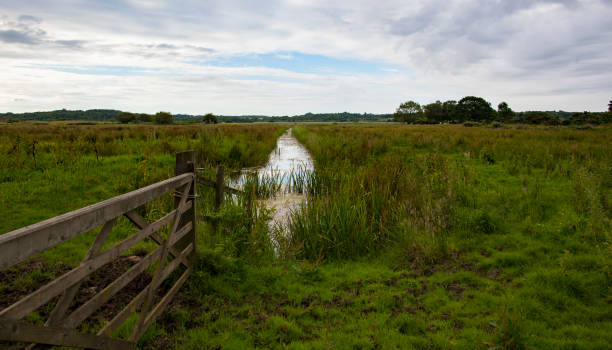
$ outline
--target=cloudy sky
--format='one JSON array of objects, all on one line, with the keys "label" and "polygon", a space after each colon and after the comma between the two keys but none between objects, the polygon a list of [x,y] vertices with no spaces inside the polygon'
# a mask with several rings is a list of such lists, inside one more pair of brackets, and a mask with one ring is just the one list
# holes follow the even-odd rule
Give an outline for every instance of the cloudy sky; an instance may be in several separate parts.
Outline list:
[{"label": "cloudy sky", "polygon": [[0,1],[0,113],[60,109],[112,108],[137,112],[169,111],[173,113],[192,113],[293,115],[309,112],[351,112],[392,113],[401,102],[411,99],[423,104],[471,95],[482,96],[494,105],[506,100],[514,110],[536,110],[603,111],[612,97],[612,0],[403,0],[397,1],[375,0],[200,1],[116,0],[94,1],[65,0]]}]

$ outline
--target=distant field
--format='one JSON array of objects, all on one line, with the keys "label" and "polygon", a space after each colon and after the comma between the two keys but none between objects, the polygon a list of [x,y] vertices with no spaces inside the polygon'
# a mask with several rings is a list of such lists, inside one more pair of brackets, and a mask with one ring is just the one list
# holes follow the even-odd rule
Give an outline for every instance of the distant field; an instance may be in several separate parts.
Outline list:
[{"label": "distant field", "polygon": [[[261,208],[255,215],[240,204],[228,204],[216,217],[219,225],[200,224],[199,267],[155,326],[151,327],[140,341],[141,348],[222,349],[263,348],[316,349],[605,349],[612,343],[612,248],[610,244],[612,209],[612,128],[531,127],[495,128],[454,125],[414,126],[394,124],[242,124],[207,126],[70,125],[64,124],[35,125],[25,124],[0,125],[0,234],[172,176],[175,150],[195,149],[210,178],[216,163],[235,169],[264,163],[277,138],[288,126],[313,155],[316,171],[306,181],[309,202],[293,214],[290,236],[277,235],[282,250],[275,254],[268,239],[267,212]],[[62,264],[74,265],[82,258],[92,235],[39,257],[40,265],[26,264],[1,274],[0,299],[15,298],[62,271]],[[162,201],[146,209],[151,217],[171,204]],[[32,322],[43,322],[48,308],[28,317]],[[116,239],[128,233],[129,225],[120,223]],[[26,271],[10,286],[4,280]],[[209,210],[203,200],[201,210]]]}]

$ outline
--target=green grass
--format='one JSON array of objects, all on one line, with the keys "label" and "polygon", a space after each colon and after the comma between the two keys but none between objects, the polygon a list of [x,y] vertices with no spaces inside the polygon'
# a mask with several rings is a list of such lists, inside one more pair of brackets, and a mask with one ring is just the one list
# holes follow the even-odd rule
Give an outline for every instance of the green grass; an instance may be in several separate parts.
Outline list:
[{"label": "green grass", "polygon": [[[612,130],[606,126],[581,131],[567,127],[491,129],[485,127],[439,126],[299,124],[292,132],[312,152],[316,169],[312,175],[295,173],[293,181],[309,195],[306,205],[293,213],[290,237],[281,246],[284,251],[275,253],[269,238],[268,210],[256,204],[248,208],[243,198],[212,215],[216,224],[199,224],[199,266],[167,310],[141,340],[140,348],[219,349],[267,348],[290,349],[606,349],[612,341],[611,291],[612,265],[610,241],[612,208]],[[25,132],[0,129],[2,169],[2,216],[10,219],[0,224],[4,231],[93,202],[98,198],[160,180],[172,173],[173,160],[170,149],[196,148],[199,159],[206,158],[206,176],[211,178],[217,162],[234,169],[263,163],[283,127],[233,125],[213,127],[134,127],[104,126],[96,140],[124,133],[125,144],[109,155],[84,146],[70,146],[70,130],[64,130],[57,147],[33,160],[22,140],[20,153],[11,153],[17,137],[41,139],[37,147],[58,137],[45,126],[29,126]],[[92,238],[82,238],[42,260],[77,263]],[[53,276],[45,269],[20,276],[15,283],[25,289]],[[258,197],[267,197],[275,187],[265,181],[248,185]],[[162,201],[142,210],[151,219],[168,209],[169,203]],[[56,165],[60,145],[71,148],[69,165]],[[127,222],[120,220],[115,240],[131,232]],[[40,314],[29,315],[33,322],[43,322]],[[34,208],[19,203],[15,198],[27,199]],[[204,202],[199,210],[211,212]],[[85,136],[76,137],[82,143],[88,143]]]},{"label": "green grass", "polygon": [[[284,125],[214,126],[139,126],[102,125],[73,127],[60,123],[47,125],[25,124],[0,126],[0,217],[0,232],[4,233],[171,177],[174,173],[175,151],[190,149],[196,150],[196,159],[205,177],[213,179],[217,164],[225,165],[228,173],[263,163],[276,144],[276,139],[287,129]],[[81,262],[100,228],[96,228],[37,256],[0,274],[0,306],[7,306],[75,266]],[[212,214],[213,189],[200,187],[199,192],[204,200],[198,203],[199,212],[218,216],[223,224],[218,227],[221,232],[231,232],[233,236],[226,236],[227,241],[245,235],[257,236],[266,222],[258,223],[266,217],[256,212],[246,216],[242,199],[238,205],[227,205],[221,213]],[[149,221],[155,221],[172,209],[173,199],[171,194],[167,194],[137,209]],[[104,245],[103,251],[137,231],[127,219],[120,217]],[[51,302],[27,317],[33,322],[42,324],[53,306]],[[124,255],[137,255],[157,247],[150,241],[144,241],[129,249]],[[83,326],[83,330],[96,330],[103,324],[99,315]],[[238,254],[245,246],[233,241],[226,250],[227,254]],[[262,249],[268,252],[268,248],[262,243]],[[167,233],[167,226],[161,233]],[[210,242],[203,238],[203,244]],[[142,341],[147,344],[146,335]]]},{"label": "green grass", "polygon": [[[2,233],[148,185],[173,176],[175,152],[190,149],[196,150],[197,165],[205,167],[205,176],[214,180],[214,169],[218,163],[225,165],[229,173],[242,167],[259,165],[266,161],[269,153],[276,145],[276,138],[287,128],[281,125],[193,126],[131,126],[119,125],[71,126],[63,124],[40,125],[24,124],[0,126],[0,214],[4,218],[0,223],[0,232]],[[32,144],[36,152],[33,157]]]},{"label": "green grass", "polygon": [[[428,281],[435,280],[440,273],[468,274],[485,287],[484,292],[474,292],[472,301],[461,312],[472,309],[471,317],[488,316],[494,324],[478,342],[470,338],[472,348],[486,343],[503,348],[597,348],[609,342],[610,320],[611,251],[610,240],[612,209],[612,157],[609,153],[611,130],[607,128],[582,131],[565,128],[539,128],[504,130],[450,126],[394,127],[365,125],[311,126],[297,126],[293,132],[313,153],[316,169],[309,186],[312,194],[307,205],[293,214],[292,241],[295,260],[339,261],[351,267],[351,260],[384,261],[392,270],[419,274]],[[429,342],[429,349],[460,343],[478,333],[478,325],[448,329],[444,343]],[[450,302],[429,291],[433,310],[445,310]],[[572,337],[561,336],[568,327],[573,329]],[[458,315],[450,312],[450,320]]]}]

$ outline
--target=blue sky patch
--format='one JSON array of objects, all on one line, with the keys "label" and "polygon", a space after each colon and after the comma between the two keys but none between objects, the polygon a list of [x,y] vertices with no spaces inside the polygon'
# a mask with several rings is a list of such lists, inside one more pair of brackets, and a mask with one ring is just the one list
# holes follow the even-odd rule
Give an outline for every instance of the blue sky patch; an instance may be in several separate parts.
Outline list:
[{"label": "blue sky patch", "polygon": [[77,74],[90,75],[99,75],[122,76],[128,76],[145,75],[152,72],[158,72],[162,70],[158,68],[146,68],[130,66],[120,66],[98,65],[33,65],[37,68],[39,68],[57,71]]},{"label": "blue sky patch", "polygon": [[398,72],[402,70],[400,67],[375,62],[356,59],[348,59],[336,58],[328,56],[309,54],[297,52],[274,52],[276,53],[258,54],[250,54],[225,57],[220,57],[210,60],[198,62],[189,62],[194,64],[207,65],[219,67],[261,67],[279,69],[299,73],[324,74],[386,74]]}]

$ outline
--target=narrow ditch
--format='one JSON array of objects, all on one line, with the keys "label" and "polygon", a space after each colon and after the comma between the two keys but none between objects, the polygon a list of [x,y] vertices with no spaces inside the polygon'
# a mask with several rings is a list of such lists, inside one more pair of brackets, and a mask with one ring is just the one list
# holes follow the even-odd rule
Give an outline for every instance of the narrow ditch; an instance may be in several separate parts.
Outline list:
[{"label": "narrow ditch", "polygon": [[298,188],[293,180],[295,174],[307,174],[314,170],[313,159],[308,151],[292,134],[292,129],[288,129],[277,141],[277,146],[269,155],[268,161],[265,165],[260,167],[243,169],[240,178],[234,182],[238,186],[245,182],[246,177],[250,174],[256,173],[259,179],[265,179],[274,181],[279,187],[280,190],[272,197],[262,201],[268,209],[273,209],[272,219],[269,225],[279,227],[287,227],[290,217],[291,211],[297,209],[303,202],[306,198],[302,188]]}]

